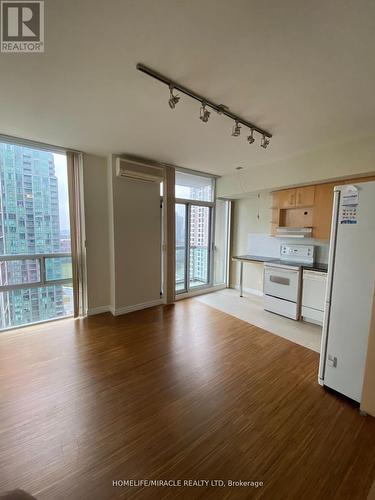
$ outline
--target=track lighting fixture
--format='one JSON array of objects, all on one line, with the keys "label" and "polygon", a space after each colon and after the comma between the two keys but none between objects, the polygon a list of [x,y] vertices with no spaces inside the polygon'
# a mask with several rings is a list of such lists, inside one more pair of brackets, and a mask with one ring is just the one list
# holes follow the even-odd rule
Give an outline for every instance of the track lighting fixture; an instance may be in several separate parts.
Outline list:
[{"label": "track lighting fixture", "polygon": [[172,109],[174,109],[177,103],[179,102],[180,98],[178,95],[174,95],[173,92],[174,88],[172,85],[169,87],[170,91],[170,97],[168,103],[169,101],[169,107]]},{"label": "track lighting fixture", "polygon": [[266,149],[270,142],[270,141],[264,134],[261,140],[261,147],[265,149]]},{"label": "track lighting fixture", "polygon": [[202,102],[202,105],[200,109],[200,119],[203,123],[207,123],[210,116],[210,112],[206,109],[206,103],[204,102]]},{"label": "track lighting fixture", "polygon": [[250,134],[247,138],[247,140],[249,144],[253,144],[255,142],[254,133],[254,129],[251,129],[251,133]]},{"label": "track lighting fixture", "polygon": [[232,130],[232,134],[230,134],[234,137],[238,137],[240,135],[241,131],[241,127],[238,121],[235,121],[235,123]]},{"label": "track lighting fixture", "polygon": [[[232,136],[237,137],[241,134],[241,125],[249,129],[251,134],[246,137],[249,144],[253,144],[255,140],[254,136],[255,132],[261,136],[261,147],[265,149],[268,147],[272,134],[232,112],[228,107],[223,104],[218,104],[212,101],[188,88],[142,64],[138,63],[136,68],[143,73],[155,79],[169,87],[170,93],[168,104],[171,109],[174,109],[176,105],[180,100],[180,95],[173,93],[176,91],[197,101],[201,104],[199,118],[203,123],[207,123],[210,117],[212,110],[221,115],[233,120],[234,123],[232,131]],[[207,107],[211,110],[209,111],[205,108]]]}]

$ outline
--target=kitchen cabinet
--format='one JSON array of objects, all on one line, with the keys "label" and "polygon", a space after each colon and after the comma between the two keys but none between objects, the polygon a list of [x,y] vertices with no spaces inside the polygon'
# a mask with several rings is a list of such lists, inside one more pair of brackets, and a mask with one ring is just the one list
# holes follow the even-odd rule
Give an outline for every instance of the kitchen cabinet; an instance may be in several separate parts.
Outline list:
[{"label": "kitchen cabinet", "polygon": [[314,205],[315,186],[305,186],[291,189],[283,190],[277,192],[277,201],[279,209],[284,209],[306,207]]},{"label": "kitchen cabinet", "polygon": [[283,209],[294,208],[296,205],[296,189],[286,189],[288,190],[283,190],[278,192],[278,207],[279,209]]},{"label": "kitchen cabinet", "polygon": [[298,207],[309,207],[314,205],[315,197],[315,186],[304,186],[306,187],[302,187],[296,188],[296,194],[295,198],[296,202],[295,206]]},{"label": "kitchen cabinet", "polygon": [[314,213],[313,208],[296,208],[294,209],[283,210],[279,220],[280,220],[280,225],[286,227],[300,228],[301,227],[313,227]]},{"label": "kitchen cabinet", "polygon": [[332,183],[322,184],[316,186],[313,224],[314,225],[313,238],[325,240],[330,238],[331,223],[334,192],[334,188],[337,184],[337,182]]},{"label": "kitchen cabinet", "polygon": [[334,192],[334,186],[346,184],[356,184],[375,180],[375,175],[366,177],[341,180],[340,179],[333,182],[309,186],[303,186],[295,188],[282,190],[272,193],[273,197],[271,224],[271,234],[276,236],[278,227],[312,227],[313,231],[312,236],[317,239],[326,240],[330,238],[330,234],[332,213]]},{"label": "kitchen cabinet", "polygon": [[323,324],[323,320],[325,303],[325,297],[327,282],[327,273],[308,270],[304,270],[303,273],[302,296],[302,301],[301,316],[305,321],[315,323],[321,325]]}]

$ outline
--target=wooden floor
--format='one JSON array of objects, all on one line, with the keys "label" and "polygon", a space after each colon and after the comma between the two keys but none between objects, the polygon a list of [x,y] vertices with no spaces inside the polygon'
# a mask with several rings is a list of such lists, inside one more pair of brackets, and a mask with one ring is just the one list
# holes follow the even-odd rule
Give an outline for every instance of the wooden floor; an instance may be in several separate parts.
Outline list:
[{"label": "wooden floor", "polygon": [[[67,320],[0,334],[0,491],[21,487],[40,500],[103,500],[121,498],[258,498],[270,500],[293,499],[365,499],[375,476],[375,418],[360,416],[356,407],[346,400],[326,391],[317,384],[318,354],[211,308],[192,299],[172,306],[155,308],[115,318],[106,314],[79,321]],[[112,487],[112,481],[132,479],[195,480],[243,480],[264,481],[264,486],[257,489],[248,487]]]}]

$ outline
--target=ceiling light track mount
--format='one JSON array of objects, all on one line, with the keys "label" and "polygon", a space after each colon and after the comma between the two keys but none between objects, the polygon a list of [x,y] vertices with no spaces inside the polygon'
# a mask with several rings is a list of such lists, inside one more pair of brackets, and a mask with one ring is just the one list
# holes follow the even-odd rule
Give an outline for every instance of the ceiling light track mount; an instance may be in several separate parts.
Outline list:
[{"label": "ceiling light track mount", "polygon": [[[265,147],[269,144],[269,140],[273,135],[267,131],[244,119],[234,113],[227,107],[222,104],[217,104],[187,88],[146,66],[140,63],[136,65],[136,69],[168,86],[170,90],[170,95],[169,106],[173,109],[179,100],[179,96],[173,94],[173,90],[186,95],[193,99],[200,102],[206,113],[210,113],[204,108],[208,107],[217,112],[218,114],[226,116],[233,120],[238,127],[241,125],[248,128],[253,132],[256,131],[262,136]],[[206,114],[207,120],[201,120],[206,123],[210,114]],[[172,100],[174,105],[170,105]]]}]

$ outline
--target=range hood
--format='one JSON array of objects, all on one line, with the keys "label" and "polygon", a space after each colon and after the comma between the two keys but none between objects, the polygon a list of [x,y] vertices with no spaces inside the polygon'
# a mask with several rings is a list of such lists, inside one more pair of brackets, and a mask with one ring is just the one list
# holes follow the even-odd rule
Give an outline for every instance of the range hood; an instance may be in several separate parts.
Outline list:
[{"label": "range hood", "polygon": [[312,237],[312,228],[310,227],[283,227],[281,226],[276,229],[276,232],[275,237],[292,238],[305,238]]}]

